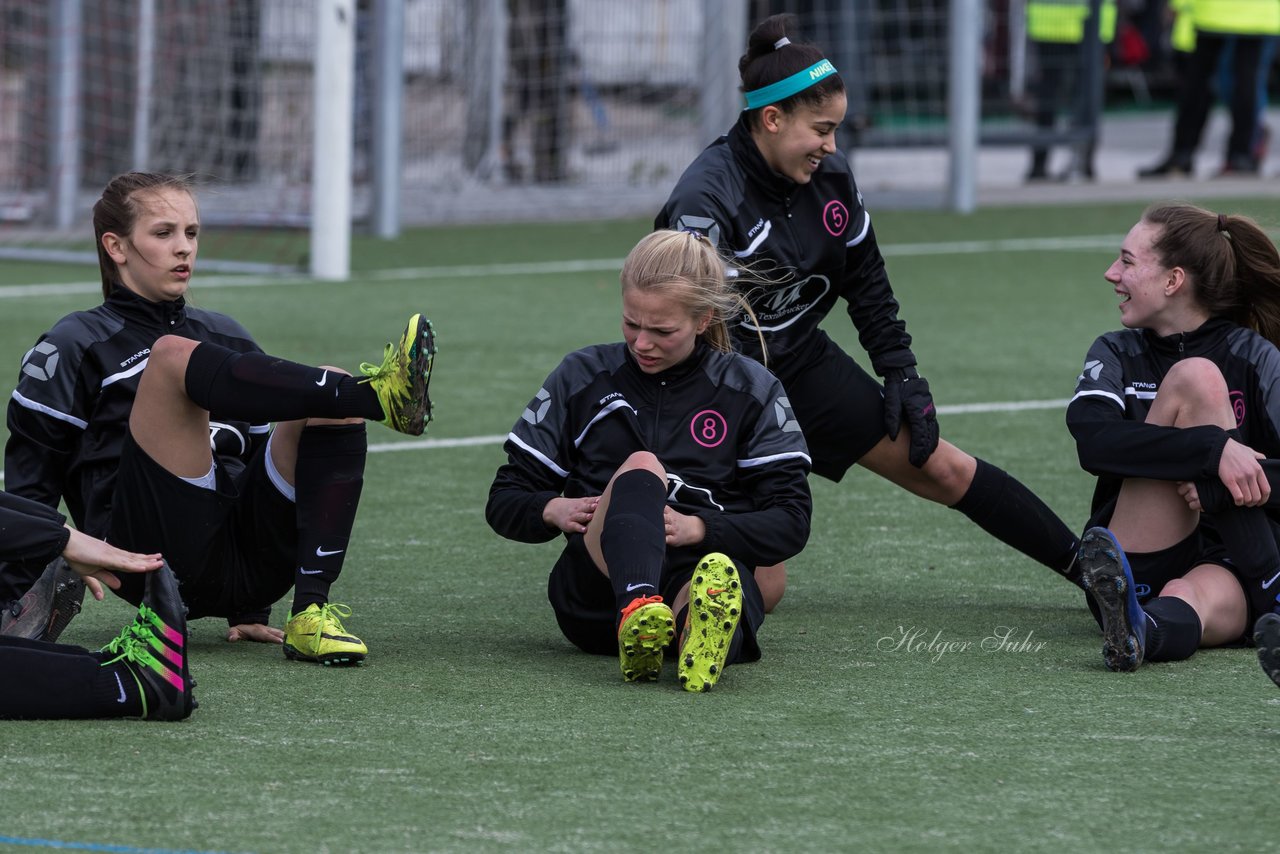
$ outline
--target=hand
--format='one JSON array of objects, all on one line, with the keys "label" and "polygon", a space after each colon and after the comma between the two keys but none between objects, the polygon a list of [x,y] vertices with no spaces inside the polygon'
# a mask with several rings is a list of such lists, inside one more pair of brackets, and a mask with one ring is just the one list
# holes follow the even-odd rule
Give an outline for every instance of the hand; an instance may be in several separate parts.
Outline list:
[{"label": "hand", "polygon": [[921,469],[936,449],[939,441],[939,429],[936,418],[936,409],[926,380],[920,376],[914,367],[886,370],[884,391],[885,425],[889,438],[896,442],[901,428],[901,415],[905,413],[910,433],[908,457],[910,464]]},{"label": "hand", "polygon": [[284,634],[283,630],[261,624],[254,624],[242,624],[230,626],[227,633],[227,642],[237,642],[242,640],[265,643],[283,644]]},{"label": "hand", "polygon": [[1223,450],[1218,469],[1219,478],[1227,489],[1236,506],[1260,506],[1266,503],[1270,495],[1270,483],[1258,461],[1266,456],[1230,437]]},{"label": "hand", "polygon": [[1201,503],[1199,491],[1195,482],[1186,481],[1177,483],[1177,489],[1178,493],[1187,504],[1190,509],[1199,512],[1204,512],[1204,508]]},{"label": "hand", "polygon": [[119,589],[121,582],[111,570],[134,573],[154,571],[164,564],[160,554],[143,555],[122,550],[94,537],[89,536],[69,527],[70,537],[62,555],[72,569],[84,578],[87,586],[96,600],[101,601],[104,597],[103,584],[112,589]]},{"label": "hand", "polygon": [[542,515],[543,521],[548,525],[567,533],[584,533],[593,517],[600,499],[596,497],[573,498],[558,497],[551,499],[544,508]]},{"label": "hand", "polygon": [[705,524],[702,519],[696,516],[683,514],[667,506],[664,510],[665,541],[668,546],[674,547],[696,545],[705,540],[706,532]]}]

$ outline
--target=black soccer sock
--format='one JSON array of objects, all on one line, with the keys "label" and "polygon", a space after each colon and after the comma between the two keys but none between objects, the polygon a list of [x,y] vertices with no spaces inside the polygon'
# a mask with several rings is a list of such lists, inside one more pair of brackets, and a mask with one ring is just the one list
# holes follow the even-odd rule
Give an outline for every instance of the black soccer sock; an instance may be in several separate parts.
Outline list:
[{"label": "black soccer sock", "polygon": [[[1196,481],[1197,493],[1205,513],[1210,513],[1235,506],[1230,494],[1226,487],[1219,478],[1215,477]],[[1265,509],[1280,509],[1280,459],[1265,459],[1258,461],[1271,488],[1271,493],[1267,502],[1260,506]]]},{"label": "black soccer sock", "polygon": [[142,716],[143,708],[138,681],[121,662],[104,666],[96,655],[80,647],[65,645],[5,638],[0,645],[0,653],[4,658],[5,683],[0,685],[0,718],[27,719],[80,719]]},{"label": "black soccer sock", "polygon": [[614,480],[600,541],[619,613],[628,604],[637,597],[657,595],[666,553],[664,511],[666,496],[666,484],[650,471],[637,469],[623,473]]},{"label": "black soccer sock", "polygon": [[311,604],[321,605],[328,601],[329,591],[342,569],[362,490],[367,448],[366,426],[362,423],[305,428],[300,435],[295,471],[296,512],[298,529],[298,553],[292,614],[299,613]]},{"label": "black soccer sock", "polygon": [[1202,632],[1201,621],[1192,606],[1180,598],[1166,596],[1153,598],[1144,604],[1144,609],[1150,617],[1148,621],[1144,660],[1152,662],[1185,660],[1199,648]]},{"label": "black soccer sock", "polygon": [[1058,573],[1080,587],[1079,572],[1074,561],[1079,542],[1077,537],[1048,506],[1017,480],[998,467],[977,458],[977,468],[968,491],[952,508],[962,513],[986,532]]},{"label": "black soccer sock", "polygon": [[274,421],[295,420],[310,417],[383,419],[382,407],[372,386],[348,376],[254,352],[239,353],[216,344],[203,342],[191,351],[185,375],[186,394],[199,406],[211,412],[251,421]]}]

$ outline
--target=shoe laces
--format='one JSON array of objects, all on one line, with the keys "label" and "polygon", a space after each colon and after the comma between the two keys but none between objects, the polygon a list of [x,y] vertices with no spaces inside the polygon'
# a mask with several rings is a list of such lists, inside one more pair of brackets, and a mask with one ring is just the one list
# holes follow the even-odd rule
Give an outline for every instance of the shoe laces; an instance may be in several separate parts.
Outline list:
[{"label": "shoe laces", "polygon": [[369,380],[377,380],[396,375],[400,370],[401,365],[399,347],[393,343],[389,343],[385,346],[383,360],[380,365],[368,362],[362,362],[359,367],[362,374]]},{"label": "shoe laces", "polygon": [[649,604],[661,604],[665,600],[659,595],[644,597],[636,597],[622,610],[619,625],[619,632],[632,613]]},{"label": "shoe laces", "polygon": [[[323,633],[328,629],[333,633],[340,634],[347,634],[341,619],[351,616],[353,610],[347,605],[335,603],[327,603],[318,606],[318,613],[307,616],[315,619],[315,628],[313,634],[314,640],[318,644]],[[305,612],[296,616],[304,616]]]},{"label": "shoe laces", "polygon": [[163,666],[150,652],[145,645],[149,631],[133,622],[123,630],[119,635],[100,650],[101,652],[114,653],[115,657],[103,662],[103,667],[123,660],[142,665],[163,672]]}]

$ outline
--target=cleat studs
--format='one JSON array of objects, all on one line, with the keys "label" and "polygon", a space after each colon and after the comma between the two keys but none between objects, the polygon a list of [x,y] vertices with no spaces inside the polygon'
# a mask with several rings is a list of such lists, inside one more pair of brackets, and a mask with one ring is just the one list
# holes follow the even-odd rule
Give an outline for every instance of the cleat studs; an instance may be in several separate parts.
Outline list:
[{"label": "cleat studs", "polygon": [[714,676],[718,671],[717,667],[714,663],[709,666],[709,673]]},{"label": "cleat studs", "polygon": [[694,579],[694,584],[700,585],[703,584],[704,580],[703,576],[700,575]]}]

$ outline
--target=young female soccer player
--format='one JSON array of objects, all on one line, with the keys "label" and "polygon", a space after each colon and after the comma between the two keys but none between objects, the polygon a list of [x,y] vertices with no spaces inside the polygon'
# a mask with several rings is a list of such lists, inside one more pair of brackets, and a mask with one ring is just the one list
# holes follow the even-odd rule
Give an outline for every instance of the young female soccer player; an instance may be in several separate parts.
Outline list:
[{"label": "young female soccer player", "polygon": [[146,573],[138,616],[117,638],[97,653],[79,647],[0,635],[0,718],[96,718],[137,717],[173,721],[188,717],[195,705],[186,657],[186,610],[177,592],[177,582],[159,554],[144,555],[123,551],[64,525],[65,518],[45,505],[0,491],[0,559],[44,565],[52,558],[88,582],[96,598],[102,599],[101,584],[116,588],[121,584],[115,573]]},{"label": "young female soccer player", "polygon": [[545,542],[563,534],[568,542],[550,574],[548,594],[563,634],[590,654],[617,654],[625,681],[658,679],[667,644],[678,644],[679,680],[687,691],[706,691],[715,684],[727,663],[757,660],[764,603],[751,568],[781,561],[798,553],[808,538],[811,504],[806,478],[809,462],[804,440],[779,383],[756,362],[731,352],[725,318],[739,311],[738,299],[726,284],[723,264],[705,237],[689,232],[659,231],[646,236],[630,253],[621,272],[623,343],[597,345],[569,354],[549,376],[507,438],[508,462],[496,472],[485,514],[496,533],[522,542]]},{"label": "young female soccer player", "polygon": [[[1278,504],[1280,442],[1280,256],[1270,238],[1249,218],[1214,214],[1191,205],[1163,203],[1149,207],[1127,235],[1105,277],[1120,298],[1121,330],[1100,336],[1090,348],[1066,417],[1084,469],[1098,476],[1090,522],[1080,549],[1081,576],[1104,633],[1103,661],[1112,670],[1133,671],[1144,661],[1187,659],[1197,648],[1244,641],[1254,620],[1278,610],[1280,560],[1271,519]],[[1276,665],[1259,643],[1263,667]]]},{"label": "young female soccer player", "polygon": [[[359,662],[367,651],[362,641],[344,630],[340,620],[350,609],[328,603],[328,593],[342,566],[362,486],[366,443],[363,419],[380,420],[398,431],[421,434],[430,415],[427,388],[435,346],[430,322],[415,314],[398,345],[388,345],[381,366],[362,365],[367,377],[357,380],[336,367],[307,367],[264,354],[240,324],[224,315],[188,306],[185,297],[196,260],[200,223],[194,195],[182,178],[130,172],[111,180],[93,211],[105,301],[95,309],[65,316],[28,352],[7,413],[10,436],[4,461],[8,489],[52,507],[64,498],[78,528],[131,549],[165,553],[194,616],[227,616],[229,638],[282,643],[289,658],[330,663]],[[283,632],[267,625],[270,604],[294,586],[293,610]],[[0,601],[11,601],[32,578],[11,567],[0,575]],[[120,594],[136,603],[142,593],[136,579],[126,579]]]},{"label": "young female soccer player", "polygon": [[[748,50],[738,63],[747,106],[730,132],[705,149],[681,177],[655,222],[657,228],[694,228],[706,234],[731,264],[745,266],[771,284],[744,290],[757,319],[740,319],[732,327],[738,349],[764,362],[782,381],[813,456],[813,472],[838,482],[855,462],[917,495],[957,509],[989,533],[1071,579],[1077,538],[1040,499],[1002,470],[939,439],[934,403],[926,380],[920,376],[866,209],[845,157],[835,148],[835,132],[845,115],[847,99],[841,77],[816,47],[791,41],[792,15],[766,18],[751,34]],[[850,358],[817,326],[842,297],[883,386]]]}]

